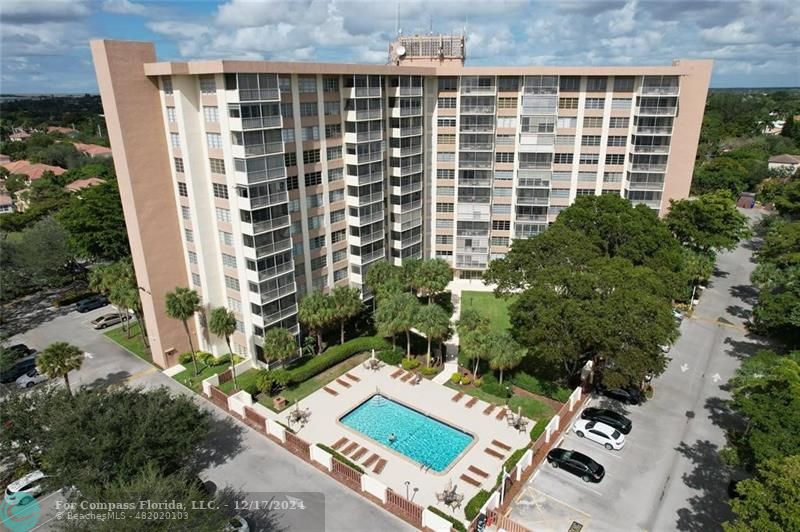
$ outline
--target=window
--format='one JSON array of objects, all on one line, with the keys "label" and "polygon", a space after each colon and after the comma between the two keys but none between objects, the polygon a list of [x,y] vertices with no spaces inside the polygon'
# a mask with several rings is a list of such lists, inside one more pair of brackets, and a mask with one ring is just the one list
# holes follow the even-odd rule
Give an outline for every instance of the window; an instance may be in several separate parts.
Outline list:
[{"label": "window", "polygon": [[517,125],[517,117],[497,117],[497,128],[507,128],[516,129]]},{"label": "window", "polygon": [[280,92],[290,92],[291,90],[291,78],[287,76],[280,76],[278,82],[279,80],[279,88]]},{"label": "window", "polygon": [[309,187],[322,184],[322,173],[319,171],[316,172],[310,172],[305,175],[305,187]]},{"label": "window", "polygon": [[632,98],[612,98],[612,104],[611,109],[630,109],[632,102]]},{"label": "window", "polygon": [[225,275],[225,286],[230,289],[232,289],[238,291],[240,290],[240,285],[238,279],[227,275]]},{"label": "window", "polygon": [[581,141],[581,146],[600,146],[601,136],[597,135],[583,135]]},{"label": "window", "polygon": [[190,219],[191,216],[190,212],[190,208],[186,206],[181,206],[181,214],[183,219]]},{"label": "window", "polygon": [[192,251],[188,251],[188,260],[190,264],[198,264],[198,257],[196,252]]},{"label": "window", "polygon": [[457,99],[452,97],[439,97],[437,100],[437,108],[456,108]]},{"label": "window", "polygon": [[604,109],[605,100],[604,98],[586,98],[585,103],[585,109]]},{"label": "window", "polygon": [[438,118],[437,121],[437,126],[440,127],[455,127],[456,125],[456,119],[454,118]]},{"label": "window", "polygon": [[500,134],[496,136],[496,145],[513,145],[515,142],[515,135]]},{"label": "window", "polygon": [[316,193],[318,194],[308,195],[306,198],[307,208],[320,208],[323,204],[322,193]]},{"label": "window", "polygon": [[[492,214],[511,214],[511,204],[493,204],[491,210]],[[506,190],[511,190],[509,189],[503,189]]]},{"label": "window", "polygon": [[339,209],[341,210],[332,211],[330,214],[330,219],[331,223],[335,223],[339,221],[341,221],[345,219],[345,209]]},{"label": "window", "polygon": [[591,171],[593,172],[580,171],[582,172],[578,172],[578,181],[595,181],[597,176],[596,172]]},{"label": "window", "polygon": [[557,172],[552,172],[552,181],[571,181],[572,175],[572,171],[561,171]]},{"label": "window", "polygon": [[180,196],[187,197],[188,197],[188,191],[186,183],[182,182],[178,182],[177,184],[178,188],[178,192]]},{"label": "window", "polygon": [[607,78],[603,77],[591,77],[587,77],[586,91],[591,92],[605,92],[607,85]]},{"label": "window", "polygon": [[339,79],[335,77],[323,77],[323,91],[327,93],[338,92],[339,90]]},{"label": "window", "polygon": [[576,196],[582,196],[595,195],[595,189],[579,188],[576,191]]},{"label": "window", "polygon": [[213,76],[200,76],[200,90],[202,94],[216,94],[216,85],[215,80]]},{"label": "window", "polygon": [[498,109],[517,109],[518,100],[516,97],[498,97]]},{"label": "window", "polygon": [[326,158],[328,161],[342,158],[342,146],[335,146],[333,147],[328,147],[326,151]]},{"label": "window", "polygon": [[287,167],[297,166],[297,162],[296,153],[292,152],[289,152],[284,154],[284,165]]},{"label": "window", "polygon": [[555,145],[566,145],[570,146],[574,145],[575,137],[574,135],[556,135],[555,140]]},{"label": "window", "polygon": [[326,116],[339,115],[341,111],[340,110],[340,101],[324,101],[324,113]]},{"label": "window", "polygon": [[455,153],[453,152],[437,152],[437,161],[440,162],[454,162],[455,160]]},{"label": "window", "polygon": [[224,245],[231,246],[233,245],[233,238],[232,233],[224,231],[219,231],[218,234],[220,243]]},{"label": "window", "polygon": [[282,140],[284,143],[288,143],[295,142],[295,133],[294,128],[285,128],[281,130]]},{"label": "window", "polygon": [[309,229],[318,229],[324,225],[324,215],[318,215],[314,216],[308,217],[307,221]]},{"label": "window", "polygon": [[507,247],[509,244],[509,237],[504,237],[494,236],[492,237],[491,238],[491,245],[494,246],[503,246]]},{"label": "window", "polygon": [[207,133],[207,144],[209,148],[222,148],[222,139],[221,134],[217,133]]},{"label": "window", "polygon": [[323,255],[319,257],[311,259],[310,263],[312,271],[314,270],[318,270],[325,267],[327,264],[327,257]]},{"label": "window", "polygon": [[200,275],[196,273],[192,272],[191,276],[192,278],[192,282],[194,286],[199,287],[201,286],[201,282]]},{"label": "window", "polygon": [[452,250],[438,250],[437,248],[436,253],[436,258],[438,258],[451,261],[453,253]]},{"label": "window", "polygon": [[217,183],[212,183],[212,187],[213,193],[215,197],[224,199],[228,199],[229,195],[228,194],[228,190],[226,185]]},{"label": "window", "polygon": [[[297,175],[293,175],[287,176],[287,191],[295,190],[299,190],[299,181]],[[290,212],[292,212],[291,209],[291,201],[290,204]]]},{"label": "window", "polygon": [[614,92],[632,92],[634,85],[634,77],[615,77],[614,82]]},{"label": "window", "polygon": [[627,137],[623,136],[609,136],[607,140],[607,146],[626,146],[627,142]]},{"label": "window", "polygon": [[566,188],[552,188],[551,191],[551,197],[553,197],[568,198],[570,189]]},{"label": "window", "polygon": [[607,154],[606,157],[605,164],[610,165],[621,165],[625,163],[624,154]]},{"label": "window", "polygon": [[293,104],[291,103],[281,103],[280,106],[281,111],[281,115],[285,118],[293,118]]},{"label": "window", "polygon": [[231,216],[230,211],[231,210],[219,207],[215,207],[216,215],[216,219],[221,222],[231,223]]},{"label": "window", "polygon": [[501,163],[514,163],[514,152],[498,152],[495,154],[496,158],[496,162]]},{"label": "window", "polygon": [[171,78],[166,77],[162,77],[161,80],[162,84],[162,88],[165,94],[169,95],[173,94],[173,87]]},{"label": "window", "polygon": [[300,102],[300,116],[302,117],[317,116],[318,112],[318,106],[316,102]]},{"label": "window", "polygon": [[610,117],[609,128],[623,128],[627,129],[629,126],[629,117]]},{"label": "window", "polygon": [[577,109],[578,107],[579,98],[575,97],[568,97],[564,98],[560,98],[558,103],[559,109]]},{"label": "window", "polygon": [[176,172],[184,172],[184,163],[182,158],[174,158],[174,163]]},{"label": "window", "polygon": [[585,128],[602,128],[603,117],[584,117],[583,126]]},{"label": "window", "polygon": [[172,132],[171,131],[170,136],[171,146],[175,148],[179,148],[180,146],[180,137],[178,133]]},{"label": "window", "polygon": [[581,153],[579,160],[579,164],[584,164],[593,165],[598,164],[599,160],[599,154],[593,153],[585,154]]},{"label": "window", "polygon": [[[238,300],[234,298],[228,297],[227,300],[227,305],[230,310],[236,312],[241,313],[242,309],[241,302]],[[239,347],[241,346],[236,346]]]},{"label": "window", "polygon": [[605,172],[603,176],[603,183],[617,183],[622,181],[623,173],[621,172]]},{"label": "window", "polygon": [[[292,251],[293,256],[296,257],[303,255],[304,251],[302,242],[294,243]],[[305,275],[304,265],[298,263],[296,267],[296,275]],[[299,269],[302,273],[297,273]]]},{"label": "window", "polygon": [[336,168],[334,169],[328,169],[328,182],[330,183],[338,181],[343,180],[343,168]]},{"label": "window", "polygon": [[224,253],[222,253],[222,260],[223,266],[230,268],[234,268],[234,270],[237,266],[237,264],[236,257],[232,255]]},{"label": "window", "polygon": [[519,77],[513,76],[501,76],[498,80],[498,90],[501,91],[514,92],[519,90]]},{"label": "window", "polygon": [[455,170],[453,169],[437,169],[437,179],[454,179],[455,177]]},{"label": "window", "polygon": [[319,133],[319,126],[309,126],[301,128],[301,135],[302,141],[317,140],[320,138]]},{"label": "window", "polygon": [[499,187],[494,189],[494,196],[497,197],[510,197],[512,194],[512,189],[510,188]]},{"label": "window", "polygon": [[337,138],[341,137],[341,124],[331,124],[325,126],[325,138],[328,139],[333,138]]},{"label": "window", "polygon": [[210,165],[210,169],[212,173],[225,174],[225,169],[224,160],[220,159],[211,158],[209,159]]},{"label": "window", "polygon": [[332,261],[333,263],[337,263],[347,258],[347,250],[345,249],[340,249],[342,250],[337,250],[332,253]]},{"label": "window", "polygon": [[324,289],[324,288],[328,286],[327,277],[319,277],[312,280],[312,289],[316,291],[320,291]]},{"label": "window", "polygon": [[438,91],[453,91],[457,90],[458,81],[456,77],[440,77],[438,80]]},{"label": "window", "polygon": [[184,230],[185,234],[185,238],[187,242],[194,242],[193,231],[192,229],[185,228]]},{"label": "window", "polygon": [[325,235],[322,235],[311,238],[309,242],[309,248],[312,250],[321,248],[325,246],[326,240]]},{"label": "window", "polygon": [[452,203],[437,203],[436,206],[436,212],[443,213],[450,213],[454,212],[454,204]]},{"label": "window", "polygon": [[577,128],[577,117],[559,117],[557,120],[557,128]]},{"label": "window", "polygon": [[454,187],[437,187],[437,194],[440,196],[454,196]]},{"label": "window", "polygon": [[333,231],[331,234],[331,240],[332,244],[338,243],[346,240],[346,230],[342,229],[343,230]]},{"label": "window", "polygon": [[496,180],[512,180],[513,178],[513,171],[509,170],[496,170],[494,176]]},{"label": "window", "polygon": [[510,220],[492,220],[492,230],[502,231],[506,231],[510,230]]},{"label": "window", "polygon": [[437,143],[440,144],[455,144],[456,137],[455,134],[438,134],[437,137]]},{"label": "window", "polygon": [[453,220],[449,219],[437,219],[436,222],[436,228],[445,229],[452,229],[453,227]]},{"label": "window", "polygon": [[581,79],[577,76],[561,76],[559,82],[559,86],[561,91],[580,91],[580,83]]},{"label": "window", "polygon": [[435,239],[436,244],[451,245],[453,244],[453,236],[451,235],[437,235],[436,234]]},{"label": "window", "polygon": [[177,122],[176,110],[175,107],[166,107],[166,109],[168,121],[172,123]]},{"label": "window", "polygon": [[344,200],[344,189],[339,189],[337,190],[333,190],[329,192],[329,202],[332,203]]},{"label": "window", "polygon": [[344,268],[334,271],[333,276],[334,282],[339,281],[346,278],[347,276],[347,268]]},{"label": "window", "polygon": [[203,115],[206,122],[215,123],[219,121],[218,107],[214,106],[203,106]]},{"label": "window", "polygon": [[573,153],[554,153],[554,164],[573,164]]},{"label": "window", "polygon": [[296,221],[291,223],[290,228],[290,234],[294,235],[296,234],[300,234],[302,231],[302,222],[300,221]]},{"label": "window", "polygon": [[298,77],[298,89],[299,93],[315,93],[317,89],[316,84],[316,77]]}]

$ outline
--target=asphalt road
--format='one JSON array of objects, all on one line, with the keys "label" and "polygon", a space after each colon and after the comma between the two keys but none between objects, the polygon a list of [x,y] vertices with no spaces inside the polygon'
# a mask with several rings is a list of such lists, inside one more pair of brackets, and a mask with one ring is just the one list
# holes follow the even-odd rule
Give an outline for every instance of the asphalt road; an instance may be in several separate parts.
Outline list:
[{"label": "asphalt road", "polygon": [[608,476],[599,484],[587,484],[563,471],[543,465],[514,505],[512,518],[536,530],[565,530],[573,520],[584,524],[584,530],[613,531],[627,530],[704,532],[721,530],[721,523],[731,518],[726,489],[730,473],[720,460],[718,453],[725,444],[725,428],[739,422],[723,403],[730,397],[725,385],[745,357],[764,347],[761,341],[750,336],[744,328],[756,296],[748,278],[756,265],[752,261],[753,244],[747,241],[733,251],[720,254],[715,272],[692,317],[683,320],[680,337],[669,353],[672,360],[665,374],[654,380],[655,397],[642,406],[624,407],[606,399],[594,399],[592,405],[612,406],[632,419],[633,428],[625,448],[618,452],[607,451],[598,445],[568,434],[560,446],[584,452],[605,466]]},{"label": "asphalt road", "polygon": [[[407,524],[384,511],[292,455],[245,425],[231,420],[229,416],[201,398],[195,398],[198,404],[212,412],[214,423],[211,439],[215,452],[206,457],[206,468],[200,473],[201,479],[213,482],[218,488],[229,486],[247,493],[250,500],[261,500],[268,494],[293,493],[309,502],[306,516],[286,510],[272,515],[279,529],[316,532],[316,526],[324,522],[324,531],[414,530]],[[110,306],[81,315],[75,311],[57,317],[9,340],[11,344],[21,342],[40,350],[55,341],[68,341],[88,353],[82,368],[69,374],[72,386],[93,386],[125,383],[135,386],[150,387],[167,386],[176,393],[193,395],[189,390],[104,336],[87,324],[95,317],[113,310]],[[55,501],[61,497],[54,495],[42,500],[45,521],[53,516]],[[36,529],[48,530],[52,522]],[[324,512],[320,510],[319,500],[324,500]]]}]

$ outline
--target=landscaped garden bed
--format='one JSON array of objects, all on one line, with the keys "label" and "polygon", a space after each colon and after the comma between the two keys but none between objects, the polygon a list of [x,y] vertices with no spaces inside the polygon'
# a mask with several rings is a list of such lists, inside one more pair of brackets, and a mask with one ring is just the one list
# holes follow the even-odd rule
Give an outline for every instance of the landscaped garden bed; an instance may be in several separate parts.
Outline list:
[{"label": "landscaped garden bed", "polygon": [[195,375],[194,368],[190,363],[185,370],[173,376],[174,379],[197,393],[202,393],[202,381],[213,375],[219,374],[230,368],[228,364],[214,365],[207,365],[197,364],[200,369],[199,374]]},{"label": "landscaped garden bed", "polygon": [[[258,393],[258,388],[256,383],[259,370],[254,368],[236,375],[236,383],[239,391],[240,390],[246,391],[254,395]],[[218,388],[222,391],[229,395],[235,392],[233,380],[232,379],[218,385]],[[225,366],[226,368],[230,366]]]},{"label": "landscaped garden bed", "polygon": [[144,346],[142,341],[140,327],[138,322],[132,322],[130,326],[130,336],[123,326],[112,329],[104,333],[105,336],[127,350],[149,363],[154,364],[150,352]]}]

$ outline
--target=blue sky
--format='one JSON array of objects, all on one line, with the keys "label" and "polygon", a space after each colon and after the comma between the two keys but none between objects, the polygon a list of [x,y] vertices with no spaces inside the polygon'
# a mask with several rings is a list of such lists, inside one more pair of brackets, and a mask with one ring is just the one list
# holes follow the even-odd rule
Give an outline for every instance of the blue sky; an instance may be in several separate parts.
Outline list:
[{"label": "blue sky", "polygon": [[[400,5],[400,26],[404,32],[459,32],[466,26],[468,65],[668,64],[675,58],[715,58],[713,87],[738,87],[800,86],[800,3],[792,0],[545,0],[433,0],[401,0]],[[157,2],[145,0],[0,0],[0,91],[48,93],[67,92],[97,92],[88,44],[91,37],[154,41],[160,60],[184,60],[210,58],[255,58],[288,60],[385,63],[387,45],[394,35],[396,0],[245,0]]]}]

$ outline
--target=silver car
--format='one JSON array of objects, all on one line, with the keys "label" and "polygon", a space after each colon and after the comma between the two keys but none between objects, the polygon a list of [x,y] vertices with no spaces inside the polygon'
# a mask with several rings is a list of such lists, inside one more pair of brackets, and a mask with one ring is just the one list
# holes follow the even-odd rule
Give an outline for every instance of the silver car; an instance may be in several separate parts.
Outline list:
[{"label": "silver car", "polygon": [[128,316],[124,314],[120,315],[116,313],[109,313],[100,316],[95,319],[91,322],[94,329],[103,329],[120,323],[128,320]]}]

